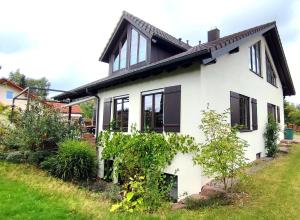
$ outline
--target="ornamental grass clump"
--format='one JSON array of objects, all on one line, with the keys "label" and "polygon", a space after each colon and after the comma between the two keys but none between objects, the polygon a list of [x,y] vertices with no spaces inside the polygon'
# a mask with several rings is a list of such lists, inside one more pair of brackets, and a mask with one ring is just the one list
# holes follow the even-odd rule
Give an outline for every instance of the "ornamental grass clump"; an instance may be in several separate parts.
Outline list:
[{"label": "ornamental grass clump", "polygon": [[42,168],[48,170],[51,174],[64,180],[80,181],[87,180],[91,178],[95,177],[96,165],[96,152],[88,142],[76,140],[67,139],[59,144],[58,154],[49,158],[41,164]]}]

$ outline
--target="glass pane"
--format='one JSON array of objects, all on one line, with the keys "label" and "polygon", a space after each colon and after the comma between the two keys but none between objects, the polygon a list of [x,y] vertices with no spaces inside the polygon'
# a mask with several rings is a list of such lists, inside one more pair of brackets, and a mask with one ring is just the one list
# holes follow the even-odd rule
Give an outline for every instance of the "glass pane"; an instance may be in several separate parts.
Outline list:
[{"label": "glass pane", "polygon": [[130,59],[130,65],[133,65],[137,63],[137,57],[138,41],[138,32],[133,29],[132,28],[131,37],[131,42]]},{"label": "glass pane", "polygon": [[256,65],[257,71],[257,73],[260,74],[260,43],[258,43],[255,45],[256,49],[256,61],[257,67]]},{"label": "glass pane", "polygon": [[124,98],[123,101],[123,109],[122,122],[122,126],[125,132],[126,131],[128,130],[128,122],[129,106],[129,98]]},{"label": "glass pane", "polygon": [[156,94],[155,97],[155,120],[154,118],[155,124],[155,128],[162,128],[163,126],[163,99],[162,94]]},{"label": "glass pane", "polygon": [[115,71],[119,69],[119,54],[115,54],[113,65],[113,71]]},{"label": "glass pane", "polygon": [[153,127],[151,126],[152,122],[151,124],[152,118],[152,98],[153,96],[151,95],[147,95],[149,96],[144,96],[144,129],[147,129]]},{"label": "glass pane", "polygon": [[146,38],[144,38],[144,37],[140,35],[139,51],[139,58],[138,62],[141,62],[146,60],[147,43]]},{"label": "glass pane", "polygon": [[257,71],[256,60],[255,47],[253,46],[251,47],[252,51],[252,69],[255,73]]},{"label": "glass pane", "polygon": [[120,63],[120,69],[122,69],[126,67],[126,63],[127,49],[127,41],[126,39],[122,46],[121,50]]},{"label": "glass pane", "polygon": [[119,129],[120,129],[121,125],[121,121],[122,109],[122,103],[119,101],[122,101],[118,99],[116,105],[116,120],[115,118],[116,128]]}]

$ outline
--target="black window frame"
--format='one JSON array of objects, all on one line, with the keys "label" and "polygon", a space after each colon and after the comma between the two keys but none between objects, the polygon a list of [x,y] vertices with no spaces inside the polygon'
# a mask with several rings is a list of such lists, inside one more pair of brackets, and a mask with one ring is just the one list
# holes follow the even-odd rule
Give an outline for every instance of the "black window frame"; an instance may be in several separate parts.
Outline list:
[{"label": "black window frame", "polygon": [[[148,58],[148,40],[146,36],[141,33],[136,29],[132,27],[130,29],[129,27],[130,43],[130,47],[128,48],[128,52],[129,56],[128,59],[129,67],[132,68],[138,67],[146,63]],[[132,30],[134,30],[136,31],[138,36],[137,37],[137,58],[136,63],[132,64],[131,63],[131,50]],[[146,41],[146,54],[145,60],[139,62],[139,59],[140,39],[141,35]]]},{"label": "black window frame", "polygon": [[[124,127],[124,120],[123,122],[124,116],[124,112],[125,114],[124,107],[124,103],[128,102],[129,104],[129,96],[123,96],[125,97],[120,97],[114,98],[113,103],[113,130],[116,131],[128,132],[129,118],[129,108],[128,106],[127,117],[127,127]],[[121,114],[121,121],[120,126],[118,126],[116,118],[117,116],[117,104],[118,100],[121,100],[122,107]]]},{"label": "black window frame", "polygon": [[[249,49],[250,53],[249,70],[256,74],[257,75],[261,77],[262,77],[261,66],[261,42],[259,41],[252,45],[251,45]],[[254,55],[255,55],[254,59],[255,63],[253,63],[253,57],[252,50],[254,50]],[[253,67],[255,66],[256,68]]]},{"label": "black window frame", "polygon": [[[250,98],[246,96],[239,94],[240,110],[240,123],[239,125],[244,127],[241,127],[240,129],[241,131],[246,130],[244,131],[249,131],[250,129]],[[247,114],[247,118],[246,116]]]},{"label": "black window frame", "polygon": [[[128,30],[124,31],[120,38],[120,40],[115,44],[117,45],[112,54],[111,69],[112,72],[114,73],[120,71],[121,71],[127,68],[128,58],[128,52],[129,44],[128,46],[129,39],[127,31]],[[123,42],[124,42],[127,41],[126,50],[126,58],[125,63],[126,63],[124,68],[121,68],[121,53]],[[116,53],[119,56],[118,69],[114,70],[114,60],[116,56]]]},{"label": "black window frame", "polygon": [[269,103],[267,103],[267,107],[268,119],[269,121],[270,114],[272,114],[274,121],[277,122],[277,110],[276,105]]},{"label": "black window frame", "polygon": [[231,122],[231,126],[237,126],[240,132],[245,132],[252,131],[250,125],[251,127],[250,120],[251,119],[250,112],[250,97],[231,91],[230,92],[230,108]]},{"label": "black window frame", "polygon": [[273,66],[271,62],[271,60],[267,52],[265,52],[266,62],[266,70],[267,82],[276,87],[277,87],[277,79],[276,74],[274,70]]},{"label": "black window frame", "polygon": [[[142,131],[146,131],[146,129],[150,129],[148,130],[158,132],[163,132],[164,130],[164,121],[162,118],[162,126],[160,127],[155,127],[155,121],[156,115],[154,114],[155,110],[155,96],[159,94],[161,95],[162,99],[162,107],[161,105],[162,112],[162,116],[164,119],[164,92],[162,91],[158,92],[155,92],[146,94],[142,94],[142,106],[141,111],[142,109],[141,120],[142,124],[141,125],[141,129]],[[145,125],[145,97],[147,96],[152,96],[152,105],[151,122],[151,126],[146,128]]]}]

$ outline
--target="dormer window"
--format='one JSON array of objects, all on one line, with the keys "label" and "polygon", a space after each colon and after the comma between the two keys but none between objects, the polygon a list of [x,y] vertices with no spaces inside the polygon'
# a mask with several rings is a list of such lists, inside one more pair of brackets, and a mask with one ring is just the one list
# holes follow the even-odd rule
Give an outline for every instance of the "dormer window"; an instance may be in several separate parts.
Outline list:
[{"label": "dormer window", "polygon": [[125,37],[119,44],[114,54],[113,67],[113,71],[121,70],[122,69],[126,68],[127,48],[127,38]]},{"label": "dormer window", "polygon": [[134,65],[141,62],[146,61],[147,42],[146,38],[144,37],[139,33],[136,30],[132,29],[131,32],[131,41],[130,60],[130,65]]}]

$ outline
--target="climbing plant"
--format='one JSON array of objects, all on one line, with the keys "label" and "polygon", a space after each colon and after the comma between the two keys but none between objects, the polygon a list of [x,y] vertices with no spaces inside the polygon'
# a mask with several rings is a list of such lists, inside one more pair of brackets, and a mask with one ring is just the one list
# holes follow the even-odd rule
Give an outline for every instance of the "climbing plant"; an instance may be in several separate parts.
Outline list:
[{"label": "climbing plant", "polygon": [[[127,205],[132,201],[138,203],[138,210],[142,210],[151,211],[156,209],[161,206],[162,202],[168,198],[168,193],[170,192],[171,186],[166,183],[166,179],[163,174],[164,170],[171,162],[177,153],[188,153],[196,150],[197,146],[193,138],[187,135],[182,135],[174,133],[167,133],[165,134],[153,132],[142,132],[137,130],[133,127],[129,133],[105,131],[99,134],[99,144],[103,147],[102,156],[103,159],[109,159],[113,158],[114,164],[115,176],[119,176],[119,178],[125,187],[126,191],[124,195],[131,195],[136,190],[134,186],[139,185],[138,198],[131,198],[129,199],[125,196],[124,199],[129,201],[121,203],[113,208],[112,211],[121,210],[127,210],[134,211],[134,205]],[[131,208],[126,209],[123,205],[126,205]]]}]

